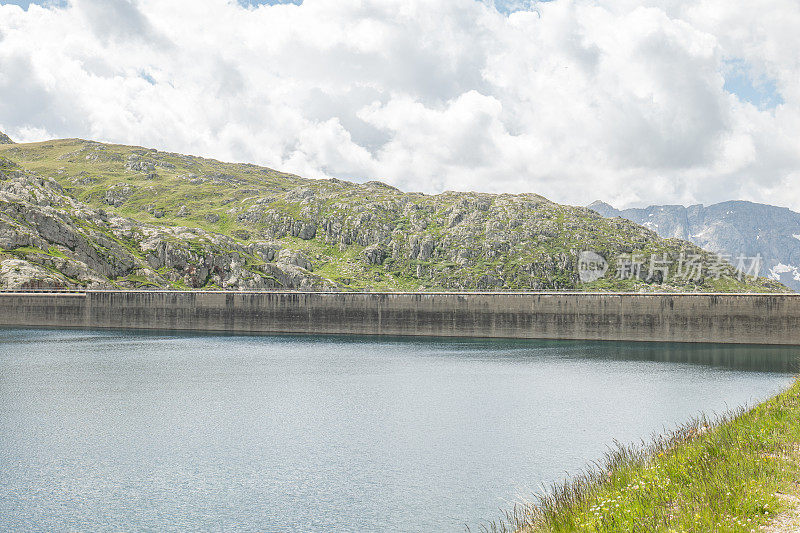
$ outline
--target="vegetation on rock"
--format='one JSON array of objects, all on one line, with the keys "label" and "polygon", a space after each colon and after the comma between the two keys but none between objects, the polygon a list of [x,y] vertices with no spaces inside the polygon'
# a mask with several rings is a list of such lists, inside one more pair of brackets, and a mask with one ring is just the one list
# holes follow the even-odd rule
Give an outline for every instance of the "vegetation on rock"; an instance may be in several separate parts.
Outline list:
[{"label": "vegetation on rock", "polygon": [[[0,281],[5,287],[44,286],[225,288],[234,289],[283,288],[319,288],[352,290],[572,290],[673,291],[785,291],[781,284],[760,278],[741,278],[731,266],[719,267],[712,256],[688,242],[658,237],[654,232],[624,219],[607,219],[586,208],[560,205],[534,194],[490,194],[451,191],[436,195],[403,192],[381,182],[354,183],[338,180],[312,180],[249,164],[235,164],[142,148],[71,139],[37,143],[0,145]],[[579,279],[577,261],[582,250],[593,250],[613,265],[626,254],[673,259],[687,253],[701,258],[697,277],[690,279],[658,276],[646,263],[633,279],[619,279],[612,267],[603,278],[583,285]]]}]

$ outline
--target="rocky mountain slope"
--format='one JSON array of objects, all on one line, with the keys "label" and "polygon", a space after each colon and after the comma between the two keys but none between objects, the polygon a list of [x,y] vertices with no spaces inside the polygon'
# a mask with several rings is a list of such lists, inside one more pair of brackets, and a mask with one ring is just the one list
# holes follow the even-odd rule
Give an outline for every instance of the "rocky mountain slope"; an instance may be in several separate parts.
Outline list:
[{"label": "rocky mountain slope", "polygon": [[728,255],[735,266],[739,256],[753,257],[759,255],[763,258],[762,274],[783,283],[796,291],[800,291],[800,214],[785,208],[742,201],[729,201],[708,206],[696,205],[688,207],[677,205],[653,206],[641,209],[618,210],[603,202],[595,202],[588,207],[607,217],[622,217],[642,225],[656,232],[662,237],[683,239],[694,243],[709,251]]},{"label": "rocky mountain slope", "polygon": [[[504,195],[447,192],[437,195],[402,192],[378,181],[359,184],[338,180],[310,180],[253,165],[235,164],[142,148],[71,139],[37,143],[0,145],[0,283],[1,287],[147,287],[252,289],[281,288],[355,290],[539,290],[544,289],[625,290],[780,291],[786,288],[770,280],[740,278],[730,266],[720,270],[712,256],[689,243],[657,237],[656,233],[627,220],[603,218],[592,210],[555,204],[536,194]],[[697,275],[689,280],[667,275],[645,265],[632,276],[617,276],[613,266],[600,279],[581,284],[577,259],[583,250],[592,250],[612,264],[631,254],[676,259],[687,252],[699,258]]]}]

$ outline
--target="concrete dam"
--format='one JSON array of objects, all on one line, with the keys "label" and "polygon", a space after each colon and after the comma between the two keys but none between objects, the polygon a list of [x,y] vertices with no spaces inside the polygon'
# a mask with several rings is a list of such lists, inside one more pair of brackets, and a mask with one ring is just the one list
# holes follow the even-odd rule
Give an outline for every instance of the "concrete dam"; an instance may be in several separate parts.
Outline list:
[{"label": "concrete dam", "polygon": [[707,342],[800,345],[800,294],[702,294],[520,293],[405,293],[290,292],[135,291],[100,291],[74,292],[0,292],[0,326],[79,328],[108,328],[264,334],[329,334],[640,341]]}]

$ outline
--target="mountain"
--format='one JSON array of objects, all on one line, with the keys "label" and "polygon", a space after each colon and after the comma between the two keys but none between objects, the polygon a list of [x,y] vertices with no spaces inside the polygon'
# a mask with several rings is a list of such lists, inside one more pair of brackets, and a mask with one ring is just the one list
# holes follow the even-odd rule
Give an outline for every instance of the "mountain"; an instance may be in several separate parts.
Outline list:
[{"label": "mountain", "polygon": [[588,207],[607,217],[620,217],[640,224],[656,232],[663,237],[687,240],[709,251],[730,255],[730,261],[735,265],[739,256],[753,257],[759,255],[763,258],[763,274],[788,286],[796,291],[800,291],[800,214],[785,208],[743,201],[729,201],[708,206],[696,205],[686,207],[678,205],[651,206],[646,208],[618,210],[603,202],[595,202]]},{"label": "mountain", "polygon": [[[312,180],[249,164],[235,164],[143,148],[71,139],[0,146],[0,287],[156,287],[224,289],[288,288],[350,290],[534,290],[557,289],[663,291],[786,291],[785,287],[768,279],[739,279],[730,265],[716,266],[712,256],[689,242],[660,238],[655,232],[627,220],[605,218],[587,208],[560,205],[534,194],[493,194],[450,192],[434,195],[407,193],[380,182],[355,183],[339,180]],[[644,264],[621,277],[613,266],[630,255],[676,259],[685,253],[698,256],[697,275],[686,279],[671,275],[676,269]],[[611,263],[582,284],[579,255],[592,250],[591,259]]]},{"label": "mountain", "polygon": [[14,144],[14,143],[7,135],[0,131],[0,144]]}]

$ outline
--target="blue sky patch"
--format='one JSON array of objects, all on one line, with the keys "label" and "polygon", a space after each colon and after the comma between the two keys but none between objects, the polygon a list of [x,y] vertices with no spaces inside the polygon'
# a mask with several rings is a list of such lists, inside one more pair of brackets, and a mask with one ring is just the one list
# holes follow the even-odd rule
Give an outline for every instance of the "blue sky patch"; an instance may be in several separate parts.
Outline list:
[{"label": "blue sky patch", "polygon": [[[522,10],[530,10],[535,3],[550,1],[552,0],[488,0],[493,1],[495,6],[500,13],[508,14]],[[292,4],[297,5],[302,4],[303,0],[237,0],[240,4],[246,7],[252,7],[260,5]]]},{"label": "blue sky patch", "polygon": [[64,7],[68,4],[68,0],[0,0],[0,5],[16,5],[26,9],[32,4],[37,4],[46,7]]},{"label": "blue sky patch", "polygon": [[239,4],[245,7],[252,7],[262,5],[267,5],[290,4],[298,5],[302,4],[303,0],[238,0]]},{"label": "blue sky patch", "polygon": [[148,82],[149,84],[153,85],[157,84],[155,80],[151,75],[146,72],[142,71],[140,71],[139,76],[141,78]]},{"label": "blue sky patch", "polygon": [[777,89],[776,81],[762,74],[757,74],[747,62],[741,59],[726,60],[723,75],[725,80],[724,89],[744,102],[748,102],[762,110],[772,109],[784,103],[784,99]]},{"label": "blue sky patch", "polygon": [[507,15],[517,11],[527,11],[532,9],[534,5],[540,1],[551,1],[549,0],[493,0],[496,9],[500,12]]},{"label": "blue sky patch", "polygon": [[[498,11],[505,14],[509,14],[516,11],[529,10],[538,2],[546,2],[554,0],[488,0],[493,2]],[[44,6],[63,7],[69,3],[68,0],[0,0],[0,5],[6,4],[17,5],[27,9],[30,4],[36,4]],[[269,5],[288,4],[301,5],[304,0],[237,0],[239,4],[245,7],[255,7],[261,5]]]}]

